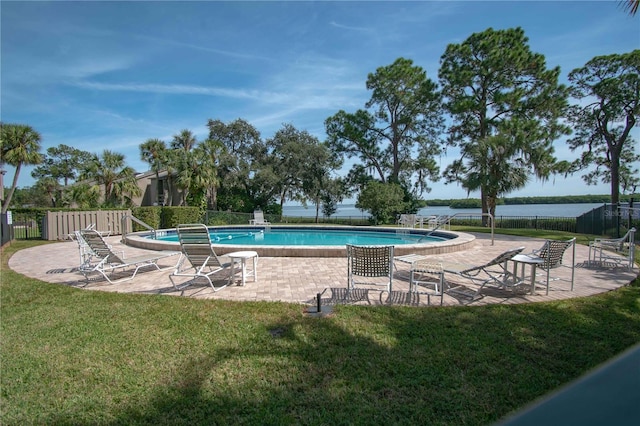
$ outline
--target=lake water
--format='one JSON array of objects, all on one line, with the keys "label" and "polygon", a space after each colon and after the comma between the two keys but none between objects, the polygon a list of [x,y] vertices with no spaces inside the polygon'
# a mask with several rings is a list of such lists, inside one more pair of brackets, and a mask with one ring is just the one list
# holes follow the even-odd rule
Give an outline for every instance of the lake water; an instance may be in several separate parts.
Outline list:
[{"label": "lake water", "polygon": [[[561,217],[569,217],[574,218],[603,205],[602,203],[579,203],[575,204],[537,204],[515,205],[500,205],[496,207],[496,216],[538,216]],[[481,213],[481,209],[456,209],[443,206],[436,207],[427,207],[419,210],[418,214],[425,216],[436,215],[452,215],[457,213],[468,214],[476,214]],[[283,216],[302,217],[315,217],[315,206],[311,206],[306,208],[302,206],[290,206],[284,205],[283,212]],[[358,209],[352,204],[338,205],[338,210],[332,217],[340,217],[365,218],[369,216],[367,212],[362,211]],[[320,217],[322,213],[320,209]]]}]

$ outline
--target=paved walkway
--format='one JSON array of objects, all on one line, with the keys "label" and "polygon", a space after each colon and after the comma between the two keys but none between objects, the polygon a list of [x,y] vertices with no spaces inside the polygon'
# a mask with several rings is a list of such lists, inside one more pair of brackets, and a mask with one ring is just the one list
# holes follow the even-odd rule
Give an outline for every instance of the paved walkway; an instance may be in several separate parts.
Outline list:
[{"label": "paved walkway", "polygon": [[[13,255],[9,262],[10,268],[19,273],[47,282],[94,290],[128,293],[156,294],[242,301],[279,301],[315,305],[316,294],[322,293],[323,303],[331,303],[344,291],[347,281],[347,260],[341,258],[260,257],[258,264],[258,281],[253,283],[250,277],[245,286],[238,285],[240,276],[236,277],[234,284],[214,293],[208,284],[197,282],[177,292],[172,285],[169,276],[179,256],[175,256],[162,260],[159,264],[168,268],[162,272],[152,269],[142,271],[132,280],[111,284],[104,280],[91,280],[88,284],[82,275],[75,270],[79,263],[78,244],[72,240],[40,246],[22,250]],[[628,284],[639,274],[638,266],[631,270],[621,267],[589,267],[588,262],[588,247],[577,244],[574,292],[570,290],[570,283],[562,281],[552,281],[548,297],[543,286],[538,286],[534,295],[525,292],[529,286],[520,286],[518,290],[512,291],[490,288],[473,305],[501,303],[505,304],[546,301],[588,296],[612,290]],[[481,265],[509,249],[524,246],[524,253],[540,248],[544,240],[497,235],[493,246],[487,234],[474,234],[476,238],[473,248],[463,252],[429,256],[442,261]],[[394,275],[393,289],[401,296],[408,294],[409,264],[396,262],[397,268]],[[148,252],[121,245],[118,235],[107,239],[114,249],[124,251],[127,258]],[[444,305],[458,305],[469,301],[463,298],[445,295]],[[380,293],[376,290],[369,292],[368,300],[359,303],[380,304]],[[570,268],[560,268],[552,273],[561,277],[569,278]],[[422,296],[418,302],[412,299],[411,304],[427,305],[427,297]],[[459,278],[447,273],[446,280],[458,282]],[[571,256],[569,252],[565,256],[565,262],[570,261]],[[225,278],[221,275],[217,283],[222,283]],[[539,271],[538,280],[542,279],[543,271]],[[382,293],[382,299],[386,302],[386,293]],[[410,303],[399,299],[395,302]]]}]

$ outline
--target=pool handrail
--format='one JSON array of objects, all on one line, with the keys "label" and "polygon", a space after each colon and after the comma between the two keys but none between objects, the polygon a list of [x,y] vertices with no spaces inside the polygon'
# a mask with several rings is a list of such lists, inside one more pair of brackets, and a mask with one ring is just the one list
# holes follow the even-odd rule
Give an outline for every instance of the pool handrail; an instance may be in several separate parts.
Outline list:
[{"label": "pool handrail", "polygon": [[149,230],[152,234],[152,237],[154,240],[157,239],[156,230],[152,227],[141,220],[132,215],[123,215],[121,219],[122,236],[121,241],[122,243],[126,244],[126,237],[127,233],[126,220],[128,218]]},{"label": "pool handrail", "polygon": [[447,218],[447,220],[441,223],[436,226],[431,230],[423,237],[420,240],[427,237],[431,235],[438,229],[448,223],[450,224],[451,219],[457,216],[480,216],[484,217],[485,216],[489,217],[490,221],[491,231],[491,245],[494,246],[494,218],[492,214],[488,213],[455,213]]}]

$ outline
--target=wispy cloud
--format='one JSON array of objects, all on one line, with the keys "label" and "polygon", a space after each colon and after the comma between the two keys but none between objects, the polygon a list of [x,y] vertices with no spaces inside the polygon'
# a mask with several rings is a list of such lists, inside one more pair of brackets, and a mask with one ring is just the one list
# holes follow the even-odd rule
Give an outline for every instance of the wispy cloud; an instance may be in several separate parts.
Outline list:
[{"label": "wispy cloud", "polygon": [[140,92],[164,94],[189,95],[217,96],[230,98],[260,100],[271,100],[271,102],[283,102],[291,96],[286,94],[247,89],[233,89],[218,87],[212,87],[193,85],[171,84],[131,83],[105,83],[85,81],[75,81],[68,84],[85,89],[104,91],[115,91]]},{"label": "wispy cloud", "polygon": [[82,89],[102,91],[114,91],[148,93],[175,95],[193,95],[219,97],[242,100],[250,100],[266,104],[284,105],[290,110],[320,109],[342,107],[353,104],[353,93],[364,93],[364,81],[342,78],[354,71],[339,67],[318,63],[314,64],[303,62],[271,77],[263,86],[271,89],[233,88],[197,85],[142,83],[108,83],[91,81],[71,80],[68,84]]},{"label": "wispy cloud", "polygon": [[237,51],[218,49],[195,44],[182,42],[163,38],[154,37],[138,34],[131,35],[141,40],[152,42],[157,45],[159,43],[166,46],[177,47],[211,53],[228,57],[249,60],[254,60],[271,61],[271,58],[267,56],[259,55]]},{"label": "wispy cloud", "polygon": [[335,21],[331,21],[330,20],[329,25],[334,27],[337,28],[361,32],[370,32],[371,30],[370,28],[364,27],[351,26],[343,24],[341,24]]},{"label": "wispy cloud", "polygon": [[101,56],[96,55],[95,57],[75,58],[71,58],[65,61],[61,60],[57,61],[46,59],[25,58],[20,62],[24,65],[19,72],[3,72],[3,79],[5,83],[18,84],[40,85],[53,83],[54,84],[67,80],[84,79],[111,72],[118,71],[127,70],[135,64],[137,60],[127,55]]}]

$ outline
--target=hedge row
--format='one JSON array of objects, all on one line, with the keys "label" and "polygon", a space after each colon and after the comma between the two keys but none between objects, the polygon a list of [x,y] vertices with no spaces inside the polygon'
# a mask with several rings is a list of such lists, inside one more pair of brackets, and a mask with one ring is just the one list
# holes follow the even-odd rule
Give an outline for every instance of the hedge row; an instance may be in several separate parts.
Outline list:
[{"label": "hedge row", "polygon": [[[150,207],[138,207],[132,208],[132,212],[133,216],[155,229],[162,229],[175,228],[178,224],[185,223],[203,223],[202,216],[200,209],[196,207],[161,206],[152,206]],[[143,231],[147,229],[135,222],[133,222],[133,231]]]}]

